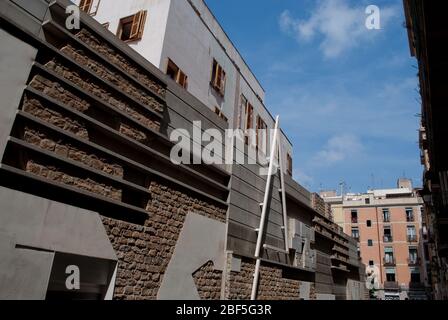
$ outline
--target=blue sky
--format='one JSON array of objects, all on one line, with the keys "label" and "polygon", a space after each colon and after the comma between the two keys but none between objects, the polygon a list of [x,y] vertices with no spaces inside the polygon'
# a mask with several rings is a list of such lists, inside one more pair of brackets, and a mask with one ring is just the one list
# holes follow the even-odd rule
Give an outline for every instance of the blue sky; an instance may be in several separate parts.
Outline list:
[{"label": "blue sky", "polygon": [[[281,125],[293,143],[294,149],[294,176],[301,184],[314,191],[322,189],[337,189],[340,182],[345,180],[347,191],[362,192],[372,186],[379,188],[395,187],[397,178],[405,175],[413,180],[415,186],[421,186],[421,171],[417,133],[420,113],[416,62],[410,55],[401,0],[377,0],[371,1],[335,0],[205,0],[266,90],[266,103],[272,114],[280,114]],[[372,3],[381,9],[381,30],[368,30],[365,26],[365,8]]]}]

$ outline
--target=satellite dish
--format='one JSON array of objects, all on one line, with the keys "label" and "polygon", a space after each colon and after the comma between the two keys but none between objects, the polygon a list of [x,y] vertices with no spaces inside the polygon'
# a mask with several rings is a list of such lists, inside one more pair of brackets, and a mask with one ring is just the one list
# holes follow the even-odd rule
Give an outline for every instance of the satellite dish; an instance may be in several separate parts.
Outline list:
[{"label": "satellite dish", "polygon": [[380,271],[378,267],[376,266],[368,266],[366,269],[366,288],[369,290],[376,289],[376,290],[380,288],[379,277],[380,279]]}]

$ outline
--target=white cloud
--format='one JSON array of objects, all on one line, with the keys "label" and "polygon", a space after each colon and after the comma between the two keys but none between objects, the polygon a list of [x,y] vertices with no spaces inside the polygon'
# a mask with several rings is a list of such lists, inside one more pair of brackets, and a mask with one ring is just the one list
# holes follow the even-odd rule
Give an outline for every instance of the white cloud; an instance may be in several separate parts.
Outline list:
[{"label": "white cloud", "polygon": [[309,187],[314,183],[314,178],[304,172],[302,169],[294,168],[294,179],[299,182],[302,186]]},{"label": "white cloud", "polygon": [[[367,17],[365,11],[366,7],[361,5],[355,6],[350,6],[347,0],[320,0],[308,19],[307,20],[295,19],[288,10],[284,11],[281,15],[279,21],[281,30],[286,33],[291,34],[300,42],[305,42],[310,41],[319,36],[321,37],[320,48],[326,58],[336,58],[346,51],[354,48],[367,41],[378,34],[378,30],[368,30],[365,26],[365,21]],[[381,28],[384,28],[388,21],[397,15],[399,9],[395,7],[381,7]]]},{"label": "white cloud", "polygon": [[339,134],[341,135],[336,135],[330,138],[322,150],[319,151],[313,158],[313,163],[317,166],[330,166],[334,164],[350,158],[359,153],[363,150],[363,146],[359,138],[352,134]]}]

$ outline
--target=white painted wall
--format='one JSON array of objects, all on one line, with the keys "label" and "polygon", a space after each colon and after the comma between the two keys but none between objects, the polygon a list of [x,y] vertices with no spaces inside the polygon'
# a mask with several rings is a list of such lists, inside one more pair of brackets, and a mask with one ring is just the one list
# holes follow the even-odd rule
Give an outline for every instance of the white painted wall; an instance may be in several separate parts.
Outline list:
[{"label": "white painted wall", "polygon": [[165,33],[171,0],[128,0],[124,1],[110,0],[101,0],[99,6],[97,13],[94,18],[101,23],[110,23],[108,30],[116,35],[118,28],[120,19],[134,14],[141,10],[146,10],[148,11],[143,38],[138,41],[129,42],[128,44],[154,65],[159,67],[161,63],[161,54],[163,47]]},{"label": "white painted wall", "polygon": [[[95,17],[100,23],[110,23],[109,29],[113,34],[117,32],[120,19],[136,13],[141,10],[148,10],[148,15],[142,40],[128,43],[131,47],[164,72],[166,71],[168,58],[175,62],[188,77],[188,91],[206,105],[212,109],[219,107],[228,119],[230,128],[235,126],[240,100],[240,94],[244,95],[254,107],[254,128],[257,114],[261,116],[269,128],[274,128],[274,119],[263,103],[265,95],[264,90],[246,63],[232,43],[203,0],[130,0],[126,1],[106,0],[101,0],[99,9]],[[224,97],[219,96],[210,85],[213,58],[224,68],[227,77]],[[292,145],[283,133],[281,139],[284,152],[284,168],[287,168],[286,152],[292,155]]]},{"label": "white painted wall", "polygon": [[[162,63],[159,68],[166,71],[166,65],[168,58],[174,61],[185,73],[188,77],[188,91],[213,110],[215,106],[221,108],[231,124],[233,121],[233,112],[235,104],[235,99],[236,69],[229,58],[192,8],[188,1],[184,0],[172,0],[172,4],[168,19],[168,23],[166,28],[165,41],[162,53]],[[213,59],[216,59],[226,72],[226,86],[224,98],[222,97],[210,86]]]}]

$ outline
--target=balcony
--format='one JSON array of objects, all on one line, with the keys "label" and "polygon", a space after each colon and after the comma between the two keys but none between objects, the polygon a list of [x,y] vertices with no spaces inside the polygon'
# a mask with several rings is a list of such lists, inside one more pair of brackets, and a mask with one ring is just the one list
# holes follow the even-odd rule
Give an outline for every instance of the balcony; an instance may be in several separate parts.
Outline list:
[{"label": "balcony", "polygon": [[383,222],[390,222],[390,216],[383,216]]},{"label": "balcony", "polygon": [[393,237],[390,235],[384,235],[383,240],[385,242],[393,242]]},{"label": "balcony", "polygon": [[413,266],[415,266],[420,265],[420,260],[421,262],[420,258],[416,257],[412,258],[408,258],[408,265]]},{"label": "balcony", "polygon": [[407,241],[410,242],[417,242],[417,236],[415,235],[408,235],[407,237]]},{"label": "balcony", "polygon": [[415,219],[414,215],[407,215],[406,217],[406,221],[409,222],[414,222],[415,220]]},{"label": "balcony", "polygon": [[400,288],[398,282],[394,281],[385,281],[384,284],[384,289],[387,290],[399,290]]},{"label": "balcony", "polygon": [[395,263],[395,258],[391,256],[385,256],[383,259],[383,264],[386,266],[395,266],[396,262]]},{"label": "balcony", "polygon": [[358,223],[358,218],[356,217],[352,217],[351,219],[351,223],[356,224]]}]

